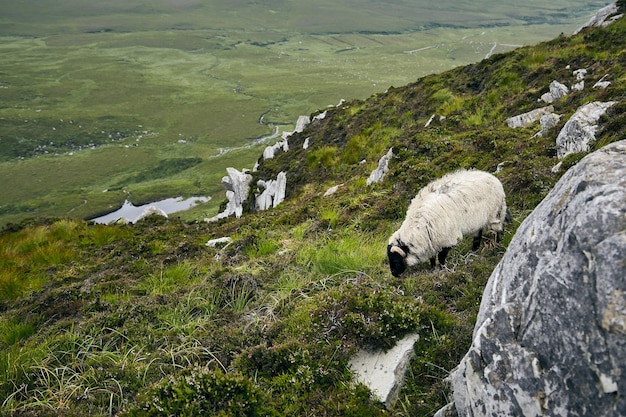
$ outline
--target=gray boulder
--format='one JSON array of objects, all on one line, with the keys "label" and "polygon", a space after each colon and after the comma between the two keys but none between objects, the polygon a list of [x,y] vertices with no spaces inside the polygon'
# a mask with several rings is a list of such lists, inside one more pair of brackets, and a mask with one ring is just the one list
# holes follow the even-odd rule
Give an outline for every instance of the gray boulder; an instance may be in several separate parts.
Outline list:
[{"label": "gray boulder", "polygon": [[576,111],[563,127],[556,139],[557,151],[557,158],[562,159],[569,154],[589,151],[591,145],[595,140],[595,134],[597,130],[597,124],[600,117],[605,114],[608,109],[616,103],[614,101],[606,102],[600,102],[596,101],[579,107]]},{"label": "gray boulder", "polygon": [[626,324],[626,141],[620,141],[588,155],[566,173],[548,195],[519,227],[504,256],[488,280],[475,327],[471,348],[449,378],[454,392],[454,401],[437,415],[480,416],[626,416]]}]

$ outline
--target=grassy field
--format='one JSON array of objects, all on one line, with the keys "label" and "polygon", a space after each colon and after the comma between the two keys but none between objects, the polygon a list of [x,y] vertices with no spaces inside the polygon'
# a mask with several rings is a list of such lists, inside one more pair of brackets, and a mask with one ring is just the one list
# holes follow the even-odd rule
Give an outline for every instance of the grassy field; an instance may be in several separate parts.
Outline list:
[{"label": "grassy field", "polygon": [[[446,2],[431,6],[404,0],[384,7],[374,1],[324,2],[251,2],[216,1],[90,2],[71,0],[49,3],[0,1],[0,146],[0,226],[32,216],[91,216],[117,208],[127,198],[137,204],[174,196],[209,195],[217,197],[193,215],[207,216],[216,210],[221,191],[220,180],[227,166],[251,168],[264,146],[249,147],[254,139],[270,135],[278,127],[289,132],[298,116],[336,103],[341,99],[363,98],[412,81],[426,74],[477,61],[486,56],[573,31],[605,2],[558,2],[545,6],[536,1],[520,6]],[[158,168],[201,157],[201,163],[160,172]],[[233,151],[217,158],[225,148]]]}]

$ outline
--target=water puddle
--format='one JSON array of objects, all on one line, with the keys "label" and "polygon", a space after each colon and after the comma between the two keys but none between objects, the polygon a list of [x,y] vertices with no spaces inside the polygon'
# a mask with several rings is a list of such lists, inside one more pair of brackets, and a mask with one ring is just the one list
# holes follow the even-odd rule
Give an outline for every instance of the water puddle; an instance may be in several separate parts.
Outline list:
[{"label": "water puddle", "polygon": [[122,207],[115,211],[107,214],[103,216],[92,219],[95,223],[106,224],[124,217],[133,223],[138,220],[138,219],[146,208],[154,206],[162,210],[168,215],[177,212],[186,210],[200,203],[208,202],[212,197],[193,197],[185,199],[181,197],[170,198],[159,201],[137,206],[126,200],[122,206]]}]

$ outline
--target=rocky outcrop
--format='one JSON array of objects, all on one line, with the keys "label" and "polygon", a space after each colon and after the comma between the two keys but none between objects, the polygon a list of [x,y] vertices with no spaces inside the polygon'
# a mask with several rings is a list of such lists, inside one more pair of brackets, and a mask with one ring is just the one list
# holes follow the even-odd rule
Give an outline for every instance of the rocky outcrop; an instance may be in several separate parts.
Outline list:
[{"label": "rocky outcrop", "polygon": [[617,3],[613,3],[599,10],[596,15],[578,29],[574,34],[578,33],[583,29],[587,27],[603,27],[609,25],[622,16],[622,14],[617,14],[618,10]]},{"label": "rocky outcrop", "polygon": [[[255,197],[256,205],[256,210],[263,211],[276,206],[283,202],[285,198],[287,181],[286,174],[285,172],[280,172],[277,176],[276,180],[260,180],[257,182],[258,190]],[[261,193],[260,188],[264,189]]]},{"label": "rocky outcrop", "polygon": [[508,127],[513,128],[524,127],[533,123],[540,119],[543,116],[550,114],[554,112],[554,106],[547,106],[540,108],[515,116],[511,117],[506,120]]},{"label": "rocky outcrop", "polygon": [[481,416],[626,416],[626,302],[625,258],[626,254],[626,140],[610,145],[584,158],[566,173],[548,195],[519,227],[506,252],[487,283],[474,331],[472,347],[450,377],[454,401],[436,415]]},{"label": "rocky outcrop", "polygon": [[600,117],[605,114],[608,109],[615,104],[614,100],[609,102],[593,102],[579,107],[572,117],[568,120],[560,132],[556,139],[557,151],[557,158],[562,159],[569,154],[589,151],[591,145],[595,140],[595,134],[598,128],[597,124]]},{"label": "rocky outcrop", "polygon": [[243,213],[243,205],[246,201],[248,197],[250,188],[250,184],[252,180],[252,175],[245,169],[240,172],[237,169],[229,167],[227,170],[227,176],[222,178],[222,184],[226,189],[226,196],[228,200],[225,210],[213,217],[204,220],[210,222],[216,221],[234,215],[240,218]]},{"label": "rocky outcrop", "polygon": [[374,183],[378,183],[378,182],[382,181],[389,168],[388,169],[389,160],[394,156],[392,147],[390,148],[386,155],[382,156],[379,160],[378,167],[373,171],[371,173],[369,177],[366,182],[368,186]]}]

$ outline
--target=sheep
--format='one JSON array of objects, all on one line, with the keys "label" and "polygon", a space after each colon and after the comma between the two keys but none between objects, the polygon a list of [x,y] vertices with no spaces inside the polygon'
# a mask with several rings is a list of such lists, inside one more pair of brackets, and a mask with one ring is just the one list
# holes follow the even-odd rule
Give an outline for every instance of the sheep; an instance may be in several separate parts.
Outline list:
[{"label": "sheep", "polygon": [[443,267],[450,248],[460,242],[464,236],[474,235],[472,250],[477,250],[481,241],[483,231],[494,231],[498,242],[504,229],[504,223],[510,219],[506,204],[504,191],[501,183],[494,175],[478,170],[460,170],[445,175],[423,187],[413,199],[407,211],[407,215],[400,228],[390,236],[387,252],[392,275],[399,277],[407,267],[429,259],[432,267],[436,266],[435,256]]}]

